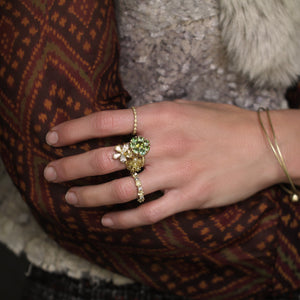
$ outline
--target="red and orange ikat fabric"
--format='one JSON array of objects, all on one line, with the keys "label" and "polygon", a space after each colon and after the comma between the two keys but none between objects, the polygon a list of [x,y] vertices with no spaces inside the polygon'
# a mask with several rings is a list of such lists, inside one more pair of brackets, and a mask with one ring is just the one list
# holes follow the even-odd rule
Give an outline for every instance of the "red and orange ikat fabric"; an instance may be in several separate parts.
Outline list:
[{"label": "red and orange ikat fabric", "polygon": [[67,205],[63,195],[71,185],[100,183],[120,177],[123,173],[118,173],[61,184],[47,183],[43,177],[43,169],[49,161],[95,148],[120,143],[128,137],[119,137],[88,141],[73,146],[54,149],[45,144],[45,135],[50,128],[63,121],[79,117],[99,110],[125,108],[129,96],[122,86],[118,71],[119,48],[113,2],[109,0],[98,1],[92,0],[30,0],[10,1],[0,0],[0,148],[1,156],[12,179],[44,230],[63,247],[103,267],[160,290],[165,290],[194,299],[245,299],[253,296],[255,299],[267,292],[281,293],[300,288],[300,213],[299,206],[291,204],[287,196],[277,187],[263,191],[241,203],[224,208],[184,212],[153,225],[129,230],[112,230],[101,226],[101,217],[105,212],[135,206],[135,202],[115,207],[77,208]]}]

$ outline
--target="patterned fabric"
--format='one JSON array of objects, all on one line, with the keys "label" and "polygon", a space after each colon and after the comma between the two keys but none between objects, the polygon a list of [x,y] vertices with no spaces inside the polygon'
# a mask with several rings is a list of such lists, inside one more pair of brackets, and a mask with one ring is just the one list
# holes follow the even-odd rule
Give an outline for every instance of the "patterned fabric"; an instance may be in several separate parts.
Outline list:
[{"label": "patterned fabric", "polygon": [[[187,298],[173,295],[168,293],[162,293],[151,288],[138,283],[122,285],[115,285],[110,282],[102,281],[92,283],[85,279],[78,280],[72,279],[62,274],[49,273],[45,272],[40,269],[33,267],[29,275],[26,279],[25,286],[23,293],[22,300],[106,300],[188,300]],[[258,296],[254,299],[271,300],[300,300],[300,291],[296,291],[277,296],[273,296],[271,295],[262,297]]]},{"label": "patterned fabric", "polygon": [[300,207],[290,203],[288,197],[277,187],[263,191],[241,203],[222,208],[184,212],[166,219],[154,225],[128,230],[112,230],[101,226],[101,216],[108,211],[134,207],[137,202],[110,207],[88,208],[77,208],[67,205],[64,200],[64,194],[71,185],[101,183],[122,175],[121,173],[60,184],[47,183],[43,177],[43,169],[49,161],[61,157],[120,142],[121,138],[95,140],[68,147],[54,149],[45,144],[44,137],[49,128],[63,121],[104,109],[124,108],[129,97],[122,87],[118,73],[118,46],[113,5],[111,0],[98,1],[94,0],[8,1],[0,0],[1,17],[0,22],[0,114],[0,151],[8,172],[45,231],[64,248],[106,268],[124,275],[155,289],[194,299],[246,299],[252,297],[256,299],[270,293],[282,293],[300,288],[300,228]]}]

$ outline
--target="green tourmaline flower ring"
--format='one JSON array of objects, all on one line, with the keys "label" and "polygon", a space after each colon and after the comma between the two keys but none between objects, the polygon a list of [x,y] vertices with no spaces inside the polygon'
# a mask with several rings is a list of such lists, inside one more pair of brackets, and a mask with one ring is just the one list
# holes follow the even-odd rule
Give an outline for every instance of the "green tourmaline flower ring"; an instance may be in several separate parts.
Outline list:
[{"label": "green tourmaline flower ring", "polygon": [[149,140],[145,139],[144,137],[138,136],[134,136],[130,141],[130,148],[134,154],[138,155],[139,156],[144,156],[149,152],[150,148],[150,144]]}]

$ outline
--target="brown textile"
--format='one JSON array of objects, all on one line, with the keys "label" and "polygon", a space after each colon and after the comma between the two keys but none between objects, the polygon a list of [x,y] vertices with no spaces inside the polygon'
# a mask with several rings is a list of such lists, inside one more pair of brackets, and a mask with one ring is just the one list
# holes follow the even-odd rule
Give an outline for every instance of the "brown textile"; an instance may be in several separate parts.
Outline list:
[{"label": "brown textile", "polygon": [[189,300],[175,295],[160,292],[156,290],[138,283],[122,285],[114,285],[113,283],[105,281],[99,281],[91,283],[90,281],[86,279],[76,280],[63,274],[48,273],[33,267],[28,278],[26,278],[25,287],[22,294],[23,295],[21,300]]},{"label": "brown textile", "polygon": [[[22,294],[23,295],[21,300],[188,300],[188,298],[173,295],[169,293],[163,293],[151,288],[138,283],[123,285],[114,285],[113,283],[105,281],[94,282],[92,283],[87,279],[76,280],[62,274],[50,273],[45,272],[37,268],[33,267],[28,278],[26,278],[25,287]],[[276,296],[268,295],[256,295],[255,300],[300,300],[300,291],[296,292],[291,292],[281,295]]]},{"label": "brown textile", "polygon": [[122,175],[121,173],[61,184],[47,183],[43,177],[43,169],[48,162],[61,157],[120,142],[121,138],[95,140],[57,149],[48,146],[44,141],[45,135],[50,128],[63,121],[105,109],[124,108],[129,97],[122,87],[118,73],[118,44],[113,4],[111,0],[56,0],[42,1],[30,0],[10,1],[0,0],[1,17],[0,22],[0,152],[9,174],[44,230],[63,247],[103,267],[124,275],[156,289],[195,299],[245,299],[266,293],[282,293],[300,288],[300,232],[299,228],[300,216],[299,206],[290,203],[288,197],[277,187],[263,191],[241,203],[222,208],[184,212],[166,219],[154,225],[128,230],[112,230],[101,226],[100,219],[104,212],[136,206],[136,201],[122,206],[91,208],[76,208],[65,204],[64,195],[69,187],[76,184],[102,183]]}]

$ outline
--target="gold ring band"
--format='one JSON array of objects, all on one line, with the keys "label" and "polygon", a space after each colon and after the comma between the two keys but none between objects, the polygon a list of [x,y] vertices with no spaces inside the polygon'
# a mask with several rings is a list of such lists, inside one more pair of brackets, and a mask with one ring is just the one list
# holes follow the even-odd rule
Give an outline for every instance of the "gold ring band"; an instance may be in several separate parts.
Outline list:
[{"label": "gold ring band", "polygon": [[144,193],[141,182],[139,178],[137,173],[133,173],[131,174],[134,180],[135,180],[135,184],[137,188],[137,192],[138,196],[137,200],[139,203],[143,203],[145,199],[144,197]]},{"label": "gold ring band", "polygon": [[131,108],[133,112],[134,118],[133,130],[132,135],[135,136],[137,132],[137,116],[136,109],[134,106],[132,107]]}]

